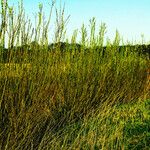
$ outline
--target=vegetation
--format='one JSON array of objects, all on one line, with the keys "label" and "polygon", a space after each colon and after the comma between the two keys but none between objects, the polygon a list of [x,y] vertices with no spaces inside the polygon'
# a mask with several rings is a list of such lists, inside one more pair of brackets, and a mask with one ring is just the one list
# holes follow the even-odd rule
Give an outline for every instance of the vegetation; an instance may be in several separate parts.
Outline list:
[{"label": "vegetation", "polygon": [[90,35],[87,30],[83,24],[81,30],[81,41],[77,42],[77,30],[73,34],[71,40],[65,39],[66,25],[69,17],[64,18],[64,8],[56,9],[56,23],[55,40],[52,45],[48,43],[48,27],[51,21],[52,11],[55,7],[55,2],[53,1],[51,6],[49,18],[45,21],[42,6],[40,3],[37,23],[34,28],[31,21],[25,17],[22,0],[18,7],[18,14],[14,12],[14,8],[9,6],[7,0],[1,0],[0,53],[1,59],[0,70],[0,149],[5,150],[18,150],[65,149],[95,150],[104,149],[116,150],[121,149],[127,150],[130,149],[150,149],[150,95],[149,91],[150,87],[148,71],[150,67],[149,58],[149,45],[122,45],[118,31],[113,42],[108,39],[105,47],[104,42],[106,28],[105,24],[101,23],[98,35],[95,31],[96,25],[96,18],[90,19]]}]

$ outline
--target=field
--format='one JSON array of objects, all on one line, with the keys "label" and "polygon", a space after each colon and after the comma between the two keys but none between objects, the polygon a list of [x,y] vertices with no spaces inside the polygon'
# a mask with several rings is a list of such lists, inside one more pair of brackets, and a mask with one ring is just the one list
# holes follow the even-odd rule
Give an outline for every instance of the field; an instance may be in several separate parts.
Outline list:
[{"label": "field", "polygon": [[[35,31],[28,20],[24,20],[23,3],[18,6],[19,14],[14,13],[13,8],[6,5],[7,1],[2,1],[2,11],[0,39],[0,138],[0,149],[5,150],[100,150],[127,150],[131,149],[140,150],[146,150],[150,149],[150,61],[150,46],[146,45],[122,44],[120,38],[118,31],[113,42],[109,40],[104,44],[106,26],[102,23],[99,30],[99,34],[95,33],[95,21],[94,17],[90,22],[90,34],[88,35],[84,24],[81,30],[81,39],[78,43],[76,40],[77,35],[75,30],[70,41],[68,39],[64,40],[65,30],[64,9],[60,9],[60,13],[55,20],[59,20],[56,25],[55,40],[52,45],[48,43],[48,26],[50,22],[50,17],[44,25],[42,19],[43,13],[41,4],[39,7],[39,14]],[[7,32],[8,34],[8,47],[9,48],[5,48]],[[54,4],[52,4],[51,10],[53,10]]]}]

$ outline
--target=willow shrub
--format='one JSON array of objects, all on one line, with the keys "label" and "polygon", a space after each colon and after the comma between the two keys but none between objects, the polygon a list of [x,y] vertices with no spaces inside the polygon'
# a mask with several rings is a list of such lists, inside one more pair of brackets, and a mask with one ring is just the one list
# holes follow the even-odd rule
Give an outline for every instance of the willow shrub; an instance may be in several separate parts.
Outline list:
[{"label": "willow shrub", "polygon": [[[95,18],[90,20],[90,35],[84,25],[81,27],[81,40],[79,50],[76,47],[78,33],[76,29],[72,36],[71,41],[65,40],[66,26],[68,19],[64,17],[64,7],[59,12],[56,8],[56,22],[55,41],[57,46],[51,51],[48,44],[48,31],[54,4],[53,0],[48,20],[45,23],[43,9],[43,7],[40,3],[37,23],[34,28],[30,19],[26,19],[22,1],[18,7],[18,14],[14,12],[14,7],[9,7],[7,1],[1,0],[1,28],[0,37],[1,51],[0,86],[0,110],[1,118],[0,125],[1,149],[37,149],[43,148],[43,142],[46,148],[51,145],[52,149],[64,148],[59,146],[64,144],[66,139],[66,144],[71,143],[73,147],[78,147],[78,139],[72,143],[74,141],[68,141],[66,134],[63,142],[57,141],[59,135],[63,136],[63,129],[65,131],[69,125],[75,124],[72,130],[76,130],[77,124],[85,120],[85,124],[89,122],[86,118],[89,114],[94,115],[97,111],[109,120],[109,113],[105,114],[103,108],[108,106],[111,107],[117,104],[123,104],[147,98],[148,93],[146,72],[148,65],[147,61],[142,55],[138,55],[128,47],[124,49],[119,50],[120,40],[119,33],[116,31],[116,36],[113,42],[108,41],[104,49],[104,41],[106,28],[105,24],[101,24],[98,36],[96,33],[96,22]],[[91,140],[96,133],[91,132],[87,135],[79,140],[84,143],[86,142],[90,144]],[[63,51],[61,48],[61,40],[70,42]],[[106,131],[102,137],[109,138]],[[8,53],[6,53],[5,45],[8,45]],[[6,62],[2,60],[4,55],[6,58]],[[77,135],[71,135],[73,140]],[[101,146],[108,148],[105,144]],[[104,131],[105,122],[102,128]],[[102,138],[97,142],[101,142]],[[113,129],[113,122],[111,124]],[[17,50],[20,45],[19,51]],[[121,135],[117,135],[121,138]],[[85,137],[90,136],[90,138]]]}]

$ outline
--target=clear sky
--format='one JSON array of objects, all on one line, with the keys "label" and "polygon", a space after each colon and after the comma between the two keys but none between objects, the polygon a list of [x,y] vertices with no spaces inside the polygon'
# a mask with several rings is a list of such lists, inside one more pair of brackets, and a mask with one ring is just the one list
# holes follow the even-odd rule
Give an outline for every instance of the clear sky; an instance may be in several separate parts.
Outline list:
[{"label": "clear sky", "polygon": [[[66,8],[65,6],[66,16],[71,14],[70,20],[68,26],[68,34],[71,34],[74,29],[79,29],[84,22],[87,27],[88,27],[90,18],[95,17],[98,25],[102,22],[106,23],[107,27],[107,35],[111,40],[114,36],[117,28],[119,32],[124,39],[124,40],[135,41],[141,41],[141,34],[144,34],[145,40],[149,42],[150,40],[150,0],[62,0],[62,5],[65,1]],[[50,6],[47,4],[52,0],[24,0],[24,4],[26,12],[30,15],[32,19],[34,13],[38,11],[38,4],[39,2],[44,4],[44,12],[48,15]],[[10,3],[16,5],[16,0],[9,0]],[[61,0],[57,0],[57,4],[59,4]]]}]

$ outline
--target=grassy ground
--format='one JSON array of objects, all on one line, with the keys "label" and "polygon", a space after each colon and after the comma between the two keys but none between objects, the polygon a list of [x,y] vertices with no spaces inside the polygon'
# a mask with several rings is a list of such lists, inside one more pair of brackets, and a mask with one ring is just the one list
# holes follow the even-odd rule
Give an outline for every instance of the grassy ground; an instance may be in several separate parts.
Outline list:
[{"label": "grassy ground", "polygon": [[[113,43],[108,40],[105,49],[105,54],[103,51],[103,45],[105,29],[105,24],[101,25],[99,35],[95,35],[95,18],[90,23],[92,29],[89,40],[86,35],[86,30],[83,25],[81,32],[81,46],[79,52],[75,46],[76,38],[74,33],[70,42],[73,45],[71,50],[68,43],[64,52],[61,48],[58,41],[60,41],[64,32],[64,25],[61,30],[57,31],[56,46],[53,51],[49,51],[48,39],[43,37],[41,43],[40,38],[47,30],[47,26],[44,28],[39,15],[39,20],[36,32],[34,33],[36,41],[39,45],[31,43],[32,39],[28,34],[30,31],[24,30],[24,22],[19,22],[23,24],[11,22],[12,16],[13,15],[9,8],[2,7],[4,18],[1,21],[8,22],[7,18],[10,18],[10,24],[3,29],[0,37],[2,46],[4,45],[6,30],[13,34],[14,26],[18,25],[18,30],[23,32],[19,32],[9,37],[9,51],[13,50],[13,46],[19,43],[25,46],[16,55],[8,53],[8,62],[0,64],[0,139],[0,149],[9,150],[39,150],[43,149],[62,150],[70,149],[81,150],[100,150],[98,149],[108,150],[149,149],[150,147],[150,96],[150,84],[148,72],[149,67],[149,61],[145,55],[141,55],[136,52],[135,48],[128,46],[122,50],[118,50],[120,39],[117,31]],[[17,43],[13,42],[14,36],[25,37]],[[4,50],[1,46],[1,59]],[[27,55],[29,50],[32,51],[32,55]],[[39,28],[46,29],[42,32]],[[23,19],[20,13],[19,18]],[[41,5],[40,12],[42,17]],[[4,17],[7,13],[8,17]]]}]

